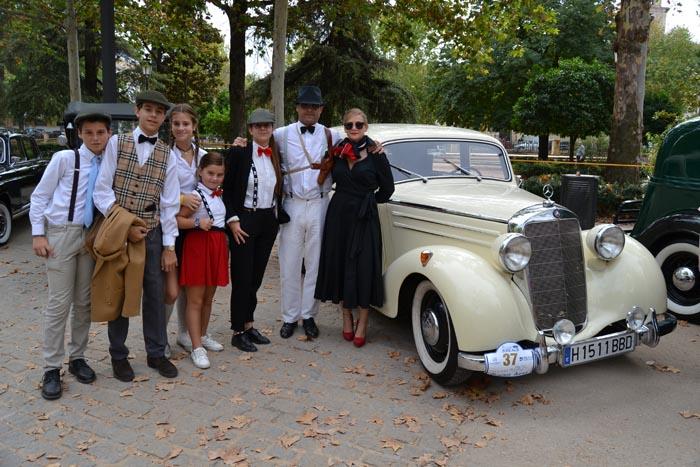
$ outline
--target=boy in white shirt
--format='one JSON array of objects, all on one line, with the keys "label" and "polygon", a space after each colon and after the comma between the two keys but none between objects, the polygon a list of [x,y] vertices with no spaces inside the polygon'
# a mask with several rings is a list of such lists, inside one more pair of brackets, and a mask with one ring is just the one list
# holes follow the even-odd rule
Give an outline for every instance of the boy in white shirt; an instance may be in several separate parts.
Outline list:
[{"label": "boy in white shirt", "polygon": [[43,354],[45,365],[41,394],[47,400],[59,399],[63,393],[60,373],[65,355],[64,344],[65,327],[72,307],[70,341],[68,345],[69,359],[69,371],[82,383],[91,384],[97,376],[85,361],[84,352],[87,346],[90,323],[90,287],[94,261],[84,246],[85,235],[93,220],[94,212],[92,192],[99,169],[102,154],[111,135],[111,116],[100,112],[83,112],[76,116],[74,123],[83,142],[79,149],[60,151],[54,154],[32,196],[29,216],[32,228],[34,254],[46,259],[49,294],[47,306],[44,313]]}]

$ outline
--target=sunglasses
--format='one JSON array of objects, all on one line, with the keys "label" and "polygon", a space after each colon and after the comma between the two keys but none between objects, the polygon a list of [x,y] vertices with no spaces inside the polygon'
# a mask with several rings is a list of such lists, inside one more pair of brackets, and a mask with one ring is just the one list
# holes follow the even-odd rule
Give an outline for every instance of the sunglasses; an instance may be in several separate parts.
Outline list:
[{"label": "sunglasses", "polygon": [[364,128],[366,124],[365,122],[346,122],[348,123],[344,123],[344,128],[347,130],[351,130],[353,127],[354,124],[355,129],[360,130]]}]

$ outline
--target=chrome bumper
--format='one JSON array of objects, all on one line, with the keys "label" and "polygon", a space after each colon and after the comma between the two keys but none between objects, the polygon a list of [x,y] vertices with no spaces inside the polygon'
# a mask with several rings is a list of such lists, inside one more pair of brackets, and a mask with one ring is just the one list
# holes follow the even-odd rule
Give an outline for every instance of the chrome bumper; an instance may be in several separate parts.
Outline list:
[{"label": "chrome bumper", "polygon": [[[663,321],[657,321],[656,312],[652,311],[648,322],[635,332],[637,339],[635,348],[640,342],[650,347],[654,347],[659,343],[660,337],[669,333],[675,329],[678,320],[668,313]],[[547,345],[544,334],[540,332],[539,337],[539,347],[531,349],[533,358],[532,372],[543,374],[548,371],[549,365],[560,362],[562,346],[558,344]],[[458,356],[458,366],[463,369],[490,374],[485,355],[471,354],[459,351]],[[596,337],[589,340],[612,337],[630,332],[630,330]]]}]

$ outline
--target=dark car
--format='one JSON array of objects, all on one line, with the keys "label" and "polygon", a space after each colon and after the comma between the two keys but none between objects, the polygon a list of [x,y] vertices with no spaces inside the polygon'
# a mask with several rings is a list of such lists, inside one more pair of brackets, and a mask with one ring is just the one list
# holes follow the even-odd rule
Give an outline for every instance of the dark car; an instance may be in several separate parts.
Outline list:
[{"label": "dark car", "polygon": [[34,138],[26,135],[6,133],[0,135],[0,245],[6,244],[11,235],[13,219],[25,214],[29,211],[30,197],[34,189],[39,182],[48,163],[50,158],[42,155]]},{"label": "dark car", "polygon": [[636,216],[636,222],[630,236],[639,240],[654,254],[666,281],[668,300],[668,309],[677,315],[694,319],[700,318],[700,279],[699,264],[700,242],[700,137],[700,118],[694,118],[678,125],[668,132],[658,152],[653,175],[650,180],[643,200],[625,202],[618,211],[618,217],[622,222],[626,213],[628,218]]},{"label": "dark car", "polygon": [[76,115],[84,111],[97,111],[109,114],[112,119],[112,129],[114,134],[124,132],[128,128],[123,128],[124,124],[133,127],[137,118],[135,114],[135,105],[127,103],[86,103],[74,101],[70,103],[64,112],[63,121],[68,146],[71,148],[77,148],[82,144],[77,134],[77,130],[73,125],[73,121]]}]

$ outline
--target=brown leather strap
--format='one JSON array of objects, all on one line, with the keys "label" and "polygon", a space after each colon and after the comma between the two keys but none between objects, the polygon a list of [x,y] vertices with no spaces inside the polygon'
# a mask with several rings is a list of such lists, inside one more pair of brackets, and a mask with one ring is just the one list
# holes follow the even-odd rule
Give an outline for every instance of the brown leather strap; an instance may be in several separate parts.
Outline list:
[{"label": "brown leather strap", "polygon": [[74,149],[75,157],[74,169],[73,174],[73,179],[70,203],[68,217],[68,222],[72,223],[73,221],[78,183],[79,176],[80,170],[80,157],[78,149]]}]

